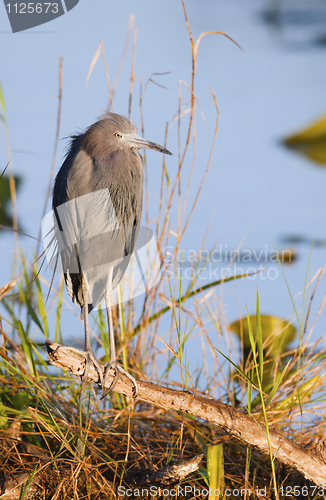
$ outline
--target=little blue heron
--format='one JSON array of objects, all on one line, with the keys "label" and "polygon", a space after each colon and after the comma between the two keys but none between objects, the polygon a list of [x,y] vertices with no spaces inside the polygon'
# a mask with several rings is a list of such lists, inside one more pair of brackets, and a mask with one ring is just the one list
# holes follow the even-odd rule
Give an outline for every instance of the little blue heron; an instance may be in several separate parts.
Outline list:
[{"label": "little blue heron", "polygon": [[[94,362],[99,378],[99,382],[103,390],[102,397],[113,390],[122,372],[132,381],[134,398],[138,393],[138,387],[135,379],[117,363],[112,316],[112,291],[120,282],[135,248],[142,213],[143,191],[143,164],[139,149],[147,148],[171,155],[169,151],[163,147],[138,136],[136,126],[123,116],[108,112],[100,120],[93,124],[83,133],[72,137],[68,153],[55,179],[53,191],[54,228],[56,241],[60,242],[59,246],[66,287],[71,300],[80,306],[84,322],[85,340],[85,369],[82,378],[81,395],[86,383],[90,365]],[[89,336],[88,315],[93,308],[100,304],[104,299],[106,303],[110,344],[110,361],[104,373],[99,362],[92,352]],[[105,392],[105,384],[111,368],[115,374],[109,389]],[[70,207],[65,212],[63,207]]]}]

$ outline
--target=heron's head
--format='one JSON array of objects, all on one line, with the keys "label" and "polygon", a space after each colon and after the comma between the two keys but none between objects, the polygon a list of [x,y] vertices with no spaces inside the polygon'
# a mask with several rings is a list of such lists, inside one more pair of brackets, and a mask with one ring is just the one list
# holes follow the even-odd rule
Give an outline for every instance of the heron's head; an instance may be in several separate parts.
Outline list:
[{"label": "heron's head", "polygon": [[114,113],[109,112],[104,114],[99,121],[90,126],[83,136],[81,145],[91,156],[103,157],[121,150],[138,150],[144,148],[155,150],[165,154],[173,154],[165,148],[153,142],[147,140],[141,137],[137,133],[137,129],[134,123],[133,123],[125,117]]}]

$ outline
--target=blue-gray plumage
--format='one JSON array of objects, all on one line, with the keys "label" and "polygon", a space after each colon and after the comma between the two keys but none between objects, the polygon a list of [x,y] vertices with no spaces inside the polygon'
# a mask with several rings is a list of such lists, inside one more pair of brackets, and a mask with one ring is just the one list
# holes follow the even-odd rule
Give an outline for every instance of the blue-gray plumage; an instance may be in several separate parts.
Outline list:
[{"label": "blue-gray plumage", "polygon": [[[167,154],[172,154],[161,146],[146,140],[137,135],[136,126],[125,117],[112,113],[106,113],[100,120],[92,125],[82,134],[73,136],[67,156],[56,177],[53,190],[53,207],[55,215],[55,232],[57,240],[70,241],[78,243],[68,243],[60,253],[67,289],[71,299],[80,306],[85,328],[85,370],[82,380],[81,394],[86,382],[90,365],[93,361],[99,375],[99,380],[103,389],[102,398],[106,394],[104,386],[111,367],[115,372],[115,376],[109,390],[113,389],[122,371],[132,380],[135,397],[138,392],[137,384],[134,378],[117,363],[116,358],[111,306],[112,302],[112,291],[121,280],[135,247],[142,213],[143,189],[143,167],[142,158],[138,151],[142,148],[152,149]],[[88,328],[88,313],[106,299],[110,340],[110,362],[106,368],[104,375],[100,364],[91,351]],[[71,216],[71,205],[74,211]],[[74,219],[73,226],[70,219]],[[73,228],[66,231],[66,227]],[[66,207],[70,208],[63,212]]]}]

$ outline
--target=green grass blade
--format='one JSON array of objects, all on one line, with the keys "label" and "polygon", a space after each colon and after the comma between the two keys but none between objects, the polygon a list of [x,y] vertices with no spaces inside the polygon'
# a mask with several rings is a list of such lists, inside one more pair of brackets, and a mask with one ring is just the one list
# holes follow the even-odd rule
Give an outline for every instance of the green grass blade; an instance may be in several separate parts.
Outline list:
[{"label": "green grass blade", "polygon": [[63,279],[60,290],[56,312],[56,323],[55,338],[55,342],[58,342],[59,338],[59,334],[60,336],[60,340],[62,344],[61,332],[61,328],[60,323],[62,307],[63,299],[64,286],[65,284]]},{"label": "green grass blade", "polygon": [[40,329],[44,334],[44,330],[40,321],[32,305],[25,292],[19,284],[18,286],[21,293],[21,296],[27,308],[30,315],[30,316],[34,322]]},{"label": "green grass blade", "polygon": [[228,362],[232,364],[237,371],[256,389],[258,390],[258,388],[254,382],[239,368],[236,364],[212,344],[210,342],[209,345],[225,358]]},{"label": "green grass blade", "polygon": [[48,339],[49,335],[49,331],[47,318],[47,314],[44,301],[43,299],[43,295],[41,287],[41,285],[36,266],[35,265],[34,269],[37,294],[38,303],[38,307],[42,321],[44,326],[44,330],[43,331],[46,339]]},{"label": "green grass blade", "polygon": [[258,356],[260,381],[262,382],[263,380],[263,368],[264,370],[263,361],[264,360],[263,349],[262,332],[261,323],[260,310],[259,299],[258,286],[257,289],[256,310],[256,333],[257,339],[256,337]]},{"label": "green grass blade", "polygon": [[279,386],[282,381],[287,370],[292,360],[293,359],[290,359],[282,371],[277,378],[272,390],[269,395],[267,400],[265,404],[266,409],[267,408],[274,396]]},{"label": "green grass blade", "polygon": [[30,485],[31,485],[32,482],[36,473],[39,464],[36,464],[35,468],[34,469],[30,475],[25,485],[26,486],[22,485],[20,493],[19,500],[23,500],[25,497]]},{"label": "green grass blade", "polygon": [[213,445],[208,446],[207,453],[207,464],[209,483],[209,500],[219,500],[223,498],[224,488],[225,487],[224,470],[223,444]]},{"label": "green grass blade", "polygon": [[19,320],[17,324],[17,328],[20,335],[20,338],[22,343],[22,347],[25,354],[27,363],[31,372],[32,373],[38,378],[39,378],[34,359],[32,349],[31,342],[26,333],[20,320]]},{"label": "green grass blade", "polygon": [[256,342],[254,338],[253,332],[251,324],[250,316],[249,315],[248,308],[246,308],[247,317],[248,325],[248,331],[250,343],[251,348],[253,353],[254,363],[256,362]]}]

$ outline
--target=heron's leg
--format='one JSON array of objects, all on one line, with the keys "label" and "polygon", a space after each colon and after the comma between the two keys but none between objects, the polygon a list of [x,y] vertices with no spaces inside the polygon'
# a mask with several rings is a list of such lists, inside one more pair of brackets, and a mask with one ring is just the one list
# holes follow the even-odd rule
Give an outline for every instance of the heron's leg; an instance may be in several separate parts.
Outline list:
[{"label": "heron's leg", "polygon": [[89,369],[92,362],[94,364],[99,376],[101,387],[105,388],[104,387],[103,382],[103,369],[97,358],[93,355],[90,342],[89,335],[88,312],[87,290],[87,286],[86,279],[82,273],[82,291],[83,299],[84,307],[83,305],[84,320],[85,342],[84,350],[85,360],[85,370],[82,376],[82,383],[79,397],[81,396],[85,388],[88,377]]},{"label": "heron's leg", "polygon": [[[103,391],[101,399],[105,397],[107,393],[113,390],[119,378],[119,371],[115,367],[117,363],[116,356],[115,342],[113,325],[113,321],[111,303],[112,290],[111,293],[108,293],[109,297],[107,297],[106,302],[106,307],[108,322],[109,333],[110,353],[110,361],[106,368],[104,378],[104,382]],[[113,380],[109,389],[105,391],[105,384],[111,367],[115,368],[115,376]]]},{"label": "heron's leg", "polygon": [[89,352],[91,352],[91,346],[89,337],[89,333],[88,312],[88,298],[87,285],[86,280],[83,274],[82,275],[82,290],[83,302],[84,324],[85,340],[84,351]]},{"label": "heron's leg", "polygon": [[78,264],[79,274],[81,277],[81,284],[82,292],[83,308],[85,339],[84,351],[85,363],[85,368],[84,372],[82,376],[82,383],[80,392],[79,397],[80,398],[85,388],[86,383],[88,378],[89,368],[92,362],[93,363],[98,373],[100,381],[101,386],[103,387],[103,369],[99,362],[93,354],[91,348],[89,336],[88,313],[88,296],[87,283],[81,266],[77,244],[75,243],[74,245],[77,263]]},{"label": "heron's leg", "polygon": [[[112,301],[112,285],[108,286],[108,291],[106,301],[106,305],[108,321],[109,331],[110,353],[110,361],[106,368],[104,376],[103,385],[103,390],[101,398],[102,399],[110,392],[114,390],[116,384],[121,374],[122,373],[126,375],[131,381],[133,385],[133,395],[135,399],[138,394],[138,387],[136,379],[126,371],[123,367],[118,364],[116,357],[115,342],[113,324],[112,311],[111,307]],[[115,369],[115,375],[111,384],[108,389],[105,389],[105,384],[107,380],[109,373],[111,369]],[[112,282],[112,274],[111,272],[110,281],[110,285]]]}]

